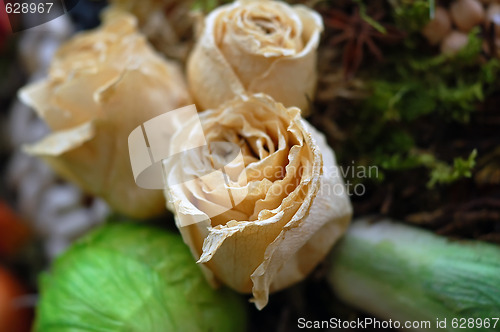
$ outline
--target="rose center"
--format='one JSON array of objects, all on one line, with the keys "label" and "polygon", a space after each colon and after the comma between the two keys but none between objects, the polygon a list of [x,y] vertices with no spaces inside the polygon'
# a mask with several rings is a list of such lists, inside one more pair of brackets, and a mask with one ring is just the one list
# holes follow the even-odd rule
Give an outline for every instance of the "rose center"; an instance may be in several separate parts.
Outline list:
[{"label": "rose center", "polygon": [[276,28],[274,24],[272,19],[265,17],[258,17],[253,19],[254,24],[265,34],[269,35],[274,33],[276,32]]}]

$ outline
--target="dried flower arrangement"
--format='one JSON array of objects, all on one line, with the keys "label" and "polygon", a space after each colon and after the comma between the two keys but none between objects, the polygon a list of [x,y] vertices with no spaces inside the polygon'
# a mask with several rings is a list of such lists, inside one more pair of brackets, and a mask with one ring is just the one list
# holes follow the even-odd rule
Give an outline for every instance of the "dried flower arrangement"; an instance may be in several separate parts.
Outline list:
[{"label": "dried flower arrangement", "polygon": [[[106,225],[83,237],[54,263],[52,271],[42,276],[35,329],[39,331],[85,329],[160,331],[296,330],[298,317],[320,322],[333,315],[347,320],[369,314],[385,320],[494,319],[500,305],[500,249],[477,240],[500,243],[497,108],[500,86],[496,77],[500,68],[498,41],[500,6],[496,1],[459,0],[448,1],[364,0],[314,1],[240,0],[234,1],[114,0],[102,15],[102,25],[70,37],[51,58],[48,74],[20,90],[20,99],[34,109],[48,126],[44,139],[20,140],[26,152],[43,158],[59,176],[79,187],[93,201],[101,197],[114,213]],[[203,131],[208,148],[183,159],[162,160],[164,191],[142,190],[134,183],[126,137],[146,120],[196,102]],[[199,126],[184,122],[162,148],[179,153],[188,150],[200,138]],[[207,173],[206,168],[240,152],[241,158],[225,166],[228,174]],[[245,305],[233,291],[250,295],[255,307]],[[356,167],[377,169],[375,173],[356,173]],[[442,235],[469,239],[454,244]],[[12,183],[26,183],[18,179],[34,168],[25,168]],[[363,194],[350,193],[351,184],[363,188]],[[41,198],[36,206],[50,205],[51,200]],[[376,222],[378,216],[401,220]],[[90,207],[78,202],[85,215]],[[36,194],[45,197],[40,184]],[[358,219],[350,226],[352,214]]]}]

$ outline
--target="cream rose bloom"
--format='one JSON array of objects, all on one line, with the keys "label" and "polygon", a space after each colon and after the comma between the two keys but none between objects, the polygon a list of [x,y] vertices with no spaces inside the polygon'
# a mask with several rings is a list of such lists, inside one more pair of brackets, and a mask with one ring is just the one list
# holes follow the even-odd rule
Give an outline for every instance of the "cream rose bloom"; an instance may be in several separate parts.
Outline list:
[{"label": "cream rose bloom", "polygon": [[323,29],[322,19],[319,14],[302,5],[291,6],[283,2],[262,0],[240,0],[228,5],[222,6],[210,13],[205,20],[204,27],[195,47],[188,60],[187,71],[190,88],[197,105],[203,109],[214,108],[240,94],[264,92],[288,107],[295,106],[305,111],[314,95],[317,77],[316,60],[320,34]]},{"label": "cream rose bloom", "polygon": [[[167,205],[176,215],[176,222],[185,241],[213,284],[219,281],[240,292],[252,293],[257,307],[262,308],[267,304],[269,292],[277,291],[303,279],[325,256],[332,246],[345,231],[351,218],[351,206],[338,170],[333,152],[327,145],[324,137],[303,119],[298,108],[286,108],[263,93],[248,97],[240,96],[218,108],[199,113],[204,135],[201,139],[199,130],[180,130],[172,138],[170,148],[173,153],[187,150],[197,142],[206,140],[207,148],[193,149],[182,158],[172,158],[164,161]],[[224,169],[225,176],[221,176],[222,172],[209,172],[210,166],[214,169]],[[184,128],[200,128],[189,121]]]},{"label": "cream rose bloom", "polygon": [[78,35],[61,47],[55,55],[46,79],[23,88],[20,92],[20,98],[34,109],[46,122],[52,133],[42,140],[24,148],[28,153],[42,157],[61,175],[77,184],[89,193],[103,197],[116,211],[135,217],[148,217],[163,212],[165,202],[161,192],[142,189],[135,184],[131,169],[127,139],[131,131],[145,121],[165,112],[190,103],[190,99],[180,68],[156,54],[136,29],[135,19],[131,16],[115,16],[98,29]]}]

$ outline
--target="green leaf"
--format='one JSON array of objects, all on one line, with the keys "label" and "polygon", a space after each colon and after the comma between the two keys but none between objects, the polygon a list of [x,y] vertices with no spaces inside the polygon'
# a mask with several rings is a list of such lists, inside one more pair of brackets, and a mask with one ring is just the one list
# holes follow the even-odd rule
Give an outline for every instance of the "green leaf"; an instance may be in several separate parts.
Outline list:
[{"label": "green leaf", "polygon": [[[404,321],[430,321],[432,325],[429,330],[444,331],[457,331],[452,327],[451,319],[456,318],[497,318],[500,305],[500,249],[496,246],[476,241],[452,241],[425,230],[386,220],[372,224],[366,220],[359,220],[354,222],[340,243],[335,247],[332,257],[332,268],[329,273],[328,280],[340,298],[350,304],[381,319]],[[438,329],[435,324],[436,318],[449,320],[446,328]],[[494,329],[492,323],[489,329],[472,329],[476,331],[486,330],[498,332],[499,324]]]},{"label": "green leaf", "polygon": [[36,331],[108,331],[149,331],[231,331],[242,330],[245,326],[245,307],[240,297],[227,289],[215,290],[208,285],[200,270],[180,236],[149,227],[132,224],[116,224],[102,227],[75,244],[55,262],[51,272],[43,275],[41,281],[41,297],[37,312]]}]

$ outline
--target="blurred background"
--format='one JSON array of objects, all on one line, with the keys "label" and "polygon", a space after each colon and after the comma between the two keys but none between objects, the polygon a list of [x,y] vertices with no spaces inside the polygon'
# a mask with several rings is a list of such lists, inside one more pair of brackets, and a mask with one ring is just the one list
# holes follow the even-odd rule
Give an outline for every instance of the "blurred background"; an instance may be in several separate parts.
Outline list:
[{"label": "blurred background", "polygon": [[23,31],[13,33],[2,3],[0,11],[0,229],[0,332],[15,332],[30,331],[35,307],[37,302],[37,276],[49,266],[51,260],[60,253],[75,239],[97,224],[101,223],[109,212],[105,203],[88,196],[76,187],[62,180],[43,162],[22,152],[20,148],[23,144],[36,141],[47,133],[48,129],[30,108],[20,103],[16,96],[18,89],[25,84],[41,78],[45,75],[53,55],[61,43],[77,31],[94,27],[99,24],[99,11],[106,5],[106,1],[80,1],[70,14],[61,16],[41,25],[36,15],[24,15],[20,17],[12,17],[12,28]]}]

